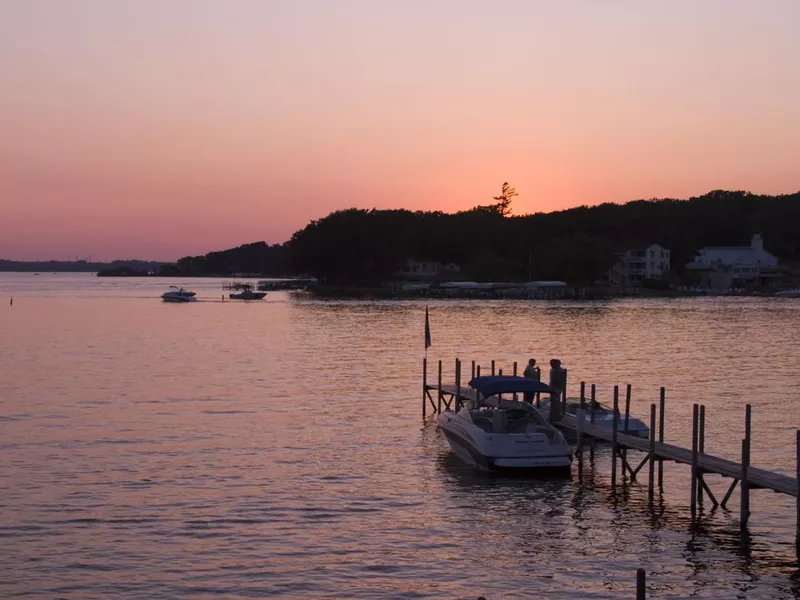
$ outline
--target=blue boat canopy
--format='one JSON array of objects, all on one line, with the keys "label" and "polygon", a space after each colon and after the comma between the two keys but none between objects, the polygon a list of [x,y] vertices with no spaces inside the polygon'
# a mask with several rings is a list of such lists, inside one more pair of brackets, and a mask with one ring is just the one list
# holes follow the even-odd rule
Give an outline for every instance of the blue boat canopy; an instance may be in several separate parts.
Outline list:
[{"label": "blue boat canopy", "polygon": [[518,392],[520,393],[529,392],[534,393],[538,392],[545,393],[552,393],[552,388],[546,384],[535,380],[517,376],[483,376],[473,378],[468,385],[485,397],[497,394]]}]

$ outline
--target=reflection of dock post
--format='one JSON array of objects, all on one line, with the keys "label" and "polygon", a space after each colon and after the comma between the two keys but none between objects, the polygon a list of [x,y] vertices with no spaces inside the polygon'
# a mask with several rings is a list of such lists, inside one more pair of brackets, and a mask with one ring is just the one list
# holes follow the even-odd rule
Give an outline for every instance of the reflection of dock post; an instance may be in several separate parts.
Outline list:
[{"label": "reflection of dock post", "polygon": [[616,485],[617,464],[618,442],[617,435],[618,437],[619,409],[619,385],[614,385],[613,407],[612,430],[612,485]]},{"label": "reflection of dock post", "polygon": [[437,412],[440,414],[442,410],[442,362],[441,358],[438,362],[438,376],[437,399]]},{"label": "reflection of dock post", "polygon": [[427,381],[427,358],[423,358],[423,375],[422,398],[422,416],[425,417],[426,415],[426,403]]},{"label": "reflection of dock post", "polygon": [[[659,411],[658,424],[659,429],[658,438],[659,443],[664,443],[664,428],[665,406],[665,387],[661,387],[660,390]],[[659,460],[659,466],[658,483],[659,487],[663,487],[663,458]]]},{"label": "reflection of dock post", "polygon": [[693,404],[692,423],[692,436],[691,459],[691,483],[690,506],[692,517],[696,511],[698,481],[697,477],[698,463],[698,439],[699,417],[699,405],[696,403]]},{"label": "reflection of dock post", "polygon": [[654,497],[655,479],[655,449],[656,433],[655,429],[656,425],[656,406],[653,402],[651,405],[650,424],[649,449],[649,466],[648,493],[648,503],[652,506]]}]

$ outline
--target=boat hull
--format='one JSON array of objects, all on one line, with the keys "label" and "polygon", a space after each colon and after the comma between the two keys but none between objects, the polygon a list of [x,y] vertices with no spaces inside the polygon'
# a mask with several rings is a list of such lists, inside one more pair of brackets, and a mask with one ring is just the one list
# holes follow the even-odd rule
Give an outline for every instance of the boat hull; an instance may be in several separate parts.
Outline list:
[{"label": "boat hull", "polygon": [[451,411],[447,411],[439,415],[438,423],[452,451],[464,462],[486,471],[568,471],[572,465],[573,450],[565,444],[551,444],[539,435],[513,434],[491,434],[467,422]]}]

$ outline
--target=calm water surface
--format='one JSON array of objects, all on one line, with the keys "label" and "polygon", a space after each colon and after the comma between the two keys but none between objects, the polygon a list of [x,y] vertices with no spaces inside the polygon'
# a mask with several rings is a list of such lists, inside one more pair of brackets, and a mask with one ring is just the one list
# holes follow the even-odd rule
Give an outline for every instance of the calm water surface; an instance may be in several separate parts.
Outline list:
[{"label": "calm water surface", "polygon": [[[160,279],[98,279],[90,275],[0,274],[0,597],[7,598],[430,598],[633,598],[636,567],[647,568],[652,598],[800,598],[800,579],[794,547],[794,499],[761,490],[752,493],[751,529],[739,536],[737,493],[728,511],[705,512],[700,527],[692,529],[688,516],[689,480],[687,467],[666,464],[665,487],[650,511],[645,487],[627,482],[611,489],[609,453],[600,449],[595,464],[564,478],[545,480],[486,477],[462,466],[449,452],[433,421],[420,418],[424,302],[324,302],[276,291],[259,303],[220,302],[221,280],[181,280],[209,302],[167,305],[157,298],[171,281]],[[708,451],[735,459],[743,432],[744,403],[753,403],[753,463],[793,475],[800,386],[800,300],[750,299],[627,300],[611,302],[431,301],[432,361],[443,359],[448,380],[455,356],[510,370],[514,360],[561,358],[569,369],[574,393],[580,380],[597,383],[601,400],[610,400],[613,384],[633,384],[633,413],[645,418],[661,384],[667,386],[667,440],[689,445],[692,401],[707,404]],[[721,496],[728,482],[709,476],[710,486]]]}]

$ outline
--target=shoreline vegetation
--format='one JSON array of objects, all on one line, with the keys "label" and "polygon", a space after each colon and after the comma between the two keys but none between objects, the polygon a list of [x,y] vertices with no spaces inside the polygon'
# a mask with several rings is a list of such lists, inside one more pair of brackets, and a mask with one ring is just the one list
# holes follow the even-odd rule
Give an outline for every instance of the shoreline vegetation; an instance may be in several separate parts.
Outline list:
[{"label": "shoreline vegetation", "polygon": [[[775,286],[751,286],[745,290],[705,290],[693,287],[685,267],[703,246],[745,246],[755,232],[762,234],[765,248],[779,259],[778,285],[791,286],[800,280],[800,193],[771,196],[739,191],[716,191],[687,200],[657,199],[579,207],[548,213],[511,215],[511,200],[516,192],[505,183],[495,203],[459,212],[345,209],[309,223],[283,244],[252,243],[199,256],[186,256],[174,263],[115,261],[111,263],[67,262],[16,263],[0,260],[0,270],[53,271],[96,271],[99,277],[152,276],[161,277],[316,278],[317,284],[308,288],[314,294],[336,297],[541,297],[674,296],[714,294],[769,294]],[[601,281],[622,252],[656,244],[671,251],[671,270],[659,279],[644,280],[639,287],[610,289]],[[454,282],[496,283],[489,289],[441,290],[442,282]],[[561,289],[519,291],[522,284],[537,281],[564,282]],[[404,268],[408,263],[438,265],[433,273]]]}]

